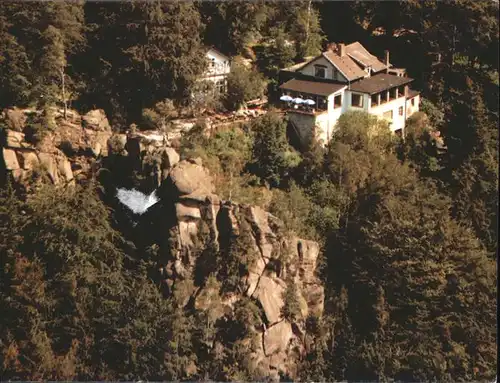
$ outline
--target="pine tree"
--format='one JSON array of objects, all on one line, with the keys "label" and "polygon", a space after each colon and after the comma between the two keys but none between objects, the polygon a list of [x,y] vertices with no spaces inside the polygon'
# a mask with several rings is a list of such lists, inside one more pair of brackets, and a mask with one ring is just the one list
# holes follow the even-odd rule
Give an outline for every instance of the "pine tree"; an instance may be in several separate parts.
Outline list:
[{"label": "pine tree", "polygon": [[82,49],[85,41],[83,13],[83,4],[79,2],[55,3],[44,3],[41,13],[41,17],[37,26],[41,35],[42,46],[41,51],[38,55],[39,76],[36,82],[35,94],[41,98],[42,105],[51,105],[62,103],[64,108],[64,117],[66,118],[68,103],[74,90],[70,88],[71,77],[66,74],[70,55],[76,53]]},{"label": "pine tree", "polygon": [[16,37],[9,32],[9,27],[12,26],[12,21],[9,21],[9,15],[7,6],[0,9],[0,106],[25,105],[29,98],[29,92],[30,83],[29,76],[30,64],[25,49],[18,41]]},{"label": "pine tree", "polygon": [[457,147],[452,145],[453,165],[460,167],[454,171],[452,185],[454,192],[454,215],[463,222],[472,226],[475,232],[490,252],[493,254],[497,246],[498,230],[497,224],[498,202],[498,139],[496,126],[485,107],[482,97],[476,85],[469,83],[469,89],[465,96],[469,99],[469,114],[464,126],[457,119],[454,126],[456,130],[450,130],[449,135],[462,144]]}]

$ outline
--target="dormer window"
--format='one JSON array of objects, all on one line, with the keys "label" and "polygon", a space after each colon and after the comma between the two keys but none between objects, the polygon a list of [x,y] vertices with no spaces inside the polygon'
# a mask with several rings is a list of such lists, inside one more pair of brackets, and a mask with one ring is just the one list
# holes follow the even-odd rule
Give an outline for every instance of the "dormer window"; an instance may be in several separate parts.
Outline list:
[{"label": "dormer window", "polygon": [[326,66],[320,65],[314,65],[315,71],[315,77],[326,78]]},{"label": "dormer window", "polygon": [[213,57],[211,60],[210,66],[211,64],[211,67],[215,67],[215,60]]}]

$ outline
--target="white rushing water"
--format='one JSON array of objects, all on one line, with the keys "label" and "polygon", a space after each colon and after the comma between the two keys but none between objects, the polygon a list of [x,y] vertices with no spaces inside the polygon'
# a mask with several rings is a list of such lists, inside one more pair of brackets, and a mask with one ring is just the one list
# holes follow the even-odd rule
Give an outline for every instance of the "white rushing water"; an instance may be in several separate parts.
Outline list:
[{"label": "white rushing water", "polygon": [[139,191],[134,189],[130,190],[119,188],[117,191],[117,197],[121,203],[128,207],[130,210],[136,214],[142,214],[147,211],[149,207],[150,207],[159,201],[158,197],[156,195],[156,190],[149,195],[147,195]]}]

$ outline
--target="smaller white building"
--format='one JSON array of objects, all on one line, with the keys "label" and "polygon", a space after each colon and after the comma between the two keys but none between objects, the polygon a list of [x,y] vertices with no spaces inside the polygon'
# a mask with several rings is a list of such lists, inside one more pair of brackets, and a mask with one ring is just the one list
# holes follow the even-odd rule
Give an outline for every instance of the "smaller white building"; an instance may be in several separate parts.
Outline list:
[{"label": "smaller white building", "polygon": [[227,77],[231,69],[231,65],[230,58],[214,48],[209,48],[206,55],[208,62],[208,68],[200,79],[201,80],[214,82],[217,88],[220,93],[224,93],[226,91],[227,83]]}]

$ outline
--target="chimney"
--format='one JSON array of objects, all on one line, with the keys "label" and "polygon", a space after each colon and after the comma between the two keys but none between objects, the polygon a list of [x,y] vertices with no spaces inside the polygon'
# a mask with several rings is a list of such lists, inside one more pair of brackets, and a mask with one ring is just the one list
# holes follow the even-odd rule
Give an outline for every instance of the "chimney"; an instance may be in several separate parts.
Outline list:
[{"label": "chimney", "polygon": [[390,64],[389,59],[390,55],[388,50],[385,50],[385,58],[386,72],[388,72]]},{"label": "chimney", "polygon": [[339,56],[343,57],[344,55],[345,57],[345,44],[343,43],[339,43],[338,46],[338,52]]}]

